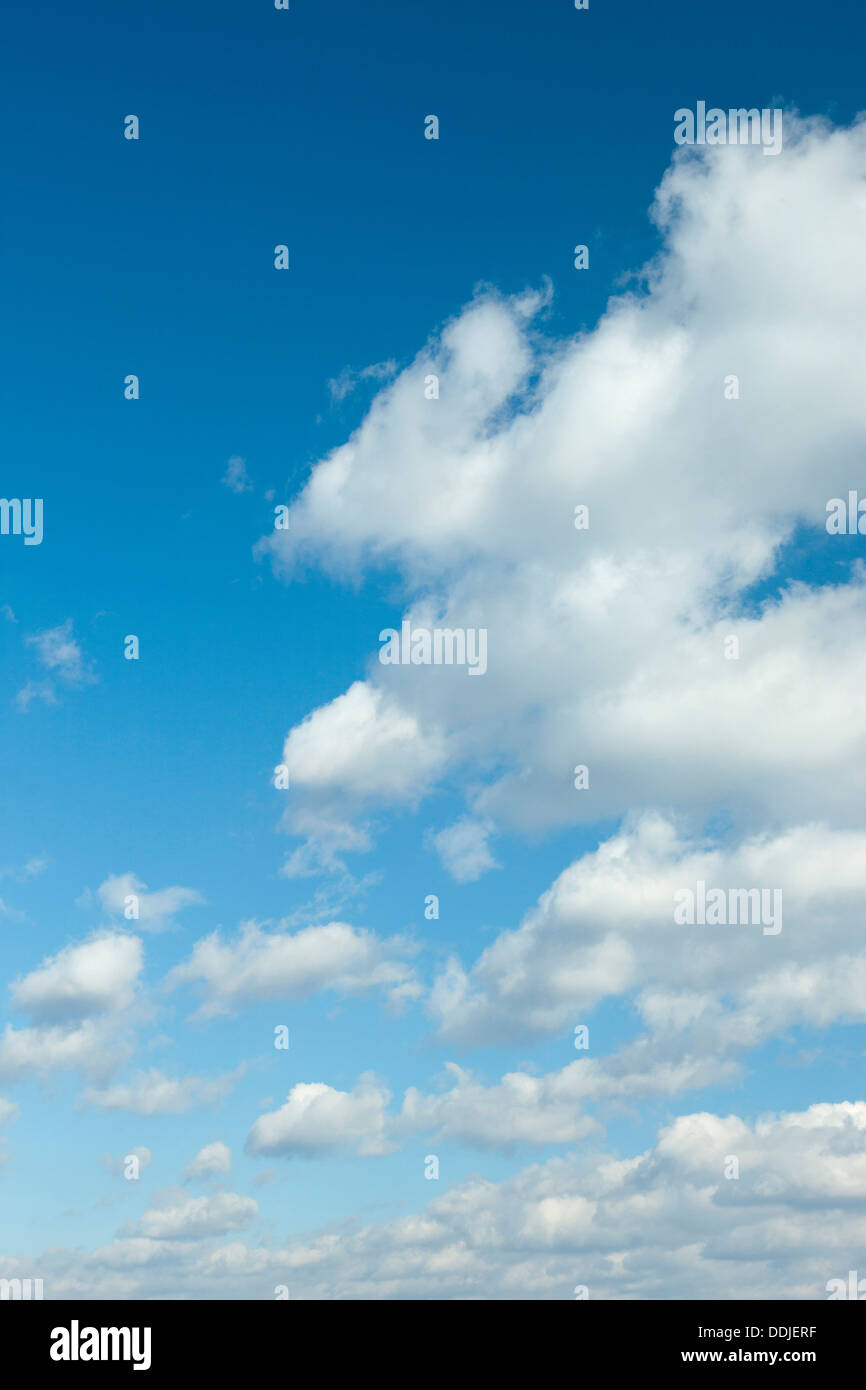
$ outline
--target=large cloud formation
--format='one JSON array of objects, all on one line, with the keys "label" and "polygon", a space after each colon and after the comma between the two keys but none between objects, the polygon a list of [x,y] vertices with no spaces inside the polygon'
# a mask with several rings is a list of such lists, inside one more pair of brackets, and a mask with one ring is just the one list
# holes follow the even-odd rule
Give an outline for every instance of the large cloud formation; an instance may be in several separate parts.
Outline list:
[{"label": "large cloud formation", "polygon": [[[773,585],[761,606],[748,601],[754,584],[771,580],[788,543],[807,527],[823,533],[826,502],[857,485],[866,441],[866,406],[857,362],[866,301],[866,124],[840,130],[787,116],[784,154],[770,161],[749,146],[680,151],[660,185],[652,210],[664,247],[633,290],[617,296],[593,331],[563,342],[543,336],[544,294],[480,294],[379,394],[355,435],[319,463],[291,509],[291,527],[263,539],[258,548],[287,576],[311,562],[339,576],[385,565],[398,568],[405,580],[407,616],[414,625],[488,628],[488,671],[476,681],[457,668],[371,664],[369,676],[289,732],[284,752],[294,790],[287,828],[328,842],[328,816],[345,825],[347,807],[415,800],[445,778],[463,777],[468,810],[485,829],[538,830],[668,805],[697,819],[722,807],[742,830],[857,814],[866,741],[864,576],[842,540],[835,585]],[[590,788],[576,793],[571,774],[576,763],[590,768]],[[425,398],[424,379],[437,373],[439,399]],[[573,526],[577,505],[589,507],[589,529]],[[730,636],[739,640],[739,659],[726,659]]]}]

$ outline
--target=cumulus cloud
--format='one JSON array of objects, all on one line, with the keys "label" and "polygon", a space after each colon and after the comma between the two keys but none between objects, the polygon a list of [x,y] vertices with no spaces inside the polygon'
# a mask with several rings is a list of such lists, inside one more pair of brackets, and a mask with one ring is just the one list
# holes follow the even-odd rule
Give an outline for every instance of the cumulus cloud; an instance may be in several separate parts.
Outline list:
[{"label": "cumulus cloud", "polygon": [[501,867],[494,858],[488,846],[488,839],[492,829],[491,823],[475,820],[469,817],[463,817],[451,825],[446,827],[431,837],[432,845],[439,855],[446,869],[457,882],[474,882],[490,869]]},{"label": "cumulus cloud", "polygon": [[[866,123],[841,130],[787,116],[785,158],[764,160],[760,148],[725,146],[681,151],[662,181],[652,209],[664,248],[629,291],[614,298],[594,331],[560,341],[543,334],[537,316],[547,296],[483,294],[452,320],[374,400],[358,431],[317,465],[292,508],[291,531],[269,534],[258,547],[287,578],[312,563],[339,577],[387,566],[403,575],[406,617],[416,626],[486,627],[489,670],[475,681],[456,669],[379,665],[372,631],[370,674],[288,733],[285,757],[298,756],[297,798],[340,806],[357,793],[384,802],[418,798],[448,779],[462,778],[468,816],[506,829],[537,832],[671,803],[697,825],[722,806],[744,834],[762,826],[855,816],[861,797],[858,774],[866,748],[864,572],[840,549],[836,584],[779,584],[773,581],[797,534],[824,535],[825,501],[855,485],[866,440],[866,408],[856,371],[858,310],[866,311],[866,245],[862,192]],[[792,219],[823,255],[804,258],[785,230]],[[440,399],[426,400],[422,383],[431,370],[441,377]],[[578,763],[590,767],[589,789],[576,792],[571,772]],[[589,529],[574,529],[578,505],[589,507]],[[737,399],[724,395],[731,374],[740,380]],[[790,284],[798,285],[797,316],[791,314]],[[759,580],[767,596],[757,605],[750,596]]]},{"label": "cumulus cloud", "polygon": [[416,795],[431,773],[444,761],[443,741],[433,733],[422,735],[416,717],[403,711],[398,701],[364,682],[355,682],[344,695],[314,712],[288,734],[283,753],[283,762],[288,766],[291,783],[315,791],[339,783],[347,793],[361,799],[378,797],[399,799]]},{"label": "cumulus cloud", "polygon": [[179,1191],[172,1190],[161,1195],[160,1205],[149,1208],[133,1228],[144,1237],[153,1240],[200,1240],[249,1227],[258,1216],[258,1206],[254,1199],[229,1192],[222,1192],[209,1196],[193,1197]]},{"label": "cumulus cloud", "polygon": [[119,1025],[118,1017],[109,1016],[95,1019],[88,1018],[72,1025],[44,1025],[17,1029],[8,1023],[0,1036],[0,1079],[17,1081],[29,1079],[51,1080],[58,1071],[80,1071],[97,1080],[110,1076],[130,1055],[132,1044]]},{"label": "cumulus cloud", "polygon": [[[138,1233],[86,1254],[55,1249],[31,1259],[56,1297],[272,1297],[275,1283],[287,1283],[294,1299],[488,1299],[572,1300],[575,1284],[587,1285],[592,1299],[671,1299],[688,1295],[696,1299],[825,1299],[828,1281],[858,1266],[866,1229],[866,1104],[844,1101],[749,1121],[735,1115],[685,1114],[661,1129],[655,1143],[634,1157],[620,1158],[588,1151],[531,1165],[501,1183],[475,1174],[448,1187],[418,1212],[341,1231],[329,1229],[271,1248],[210,1239],[217,1229],[237,1230],[257,1215],[245,1198],[194,1199],[174,1195],[145,1215]],[[24,1268],[19,1260],[0,1258],[0,1277],[14,1277]],[[739,1159],[739,1178],[729,1178],[731,1156]]]},{"label": "cumulus cloud", "polygon": [[186,984],[199,984],[205,995],[197,1016],[204,1018],[224,1014],[256,1002],[271,999],[300,1000],[322,989],[353,995],[380,988],[394,1005],[417,996],[421,990],[404,958],[414,949],[409,942],[399,937],[384,941],[371,932],[359,930],[340,922],[308,927],[296,932],[268,931],[255,922],[248,922],[233,940],[224,941],[217,932],[197,942],[188,960],[174,969],[166,980],[169,989]]},{"label": "cumulus cloud", "polygon": [[363,1075],[351,1093],[320,1082],[296,1084],[283,1107],[261,1116],[250,1129],[246,1150],[252,1154],[310,1156],[334,1151],[355,1152],[361,1156],[384,1155],[424,1132],[431,1143],[453,1140],[463,1145],[510,1155],[527,1146],[570,1145],[603,1132],[603,1123],[586,1109],[591,1105],[623,1106],[647,1097],[666,1096],[731,1080],[738,1073],[735,1061],[694,1056],[668,1057],[657,1044],[641,1039],[621,1051],[601,1059],[582,1058],[541,1077],[524,1070],[507,1073],[497,1082],[489,1085],[456,1063],[447,1062],[442,1086],[432,1094],[410,1085],[398,1109],[388,1110],[392,1095],[373,1074]]},{"label": "cumulus cloud", "polygon": [[399,1116],[394,1118],[393,1133],[403,1135],[420,1131],[430,1132],[436,1140],[454,1139],[465,1145],[509,1154],[526,1145],[542,1146],[571,1144],[602,1131],[600,1120],[586,1113],[584,1107],[593,1102],[629,1102],[655,1095],[668,1095],[731,1079],[736,1069],[733,1063],[686,1056],[672,1061],[638,1043],[621,1054],[599,1060],[585,1058],[540,1077],[521,1070],[505,1074],[497,1084],[486,1085],[454,1062],[445,1065],[452,1086],[437,1094],[425,1094],[414,1086],[407,1090]]},{"label": "cumulus cloud", "polygon": [[385,1138],[386,1108],[391,1096],[371,1073],[361,1077],[352,1092],[343,1092],[323,1083],[299,1083],[293,1087],[284,1105],[278,1111],[262,1114],[253,1125],[247,1139],[246,1150],[252,1154],[312,1156],[342,1150],[354,1152],[363,1157],[385,1154],[391,1146]]},{"label": "cumulus cloud", "polygon": [[184,1176],[190,1179],[194,1179],[212,1177],[229,1172],[231,1168],[231,1150],[223,1141],[216,1141],[203,1147],[185,1169]]},{"label": "cumulus cloud", "polygon": [[288,768],[291,786],[303,796],[283,815],[284,829],[305,839],[303,844],[288,861],[283,871],[289,876],[345,868],[337,852],[367,852],[373,844],[367,827],[346,820],[349,806],[356,817],[366,803],[377,800],[389,803],[414,802],[434,785],[435,777],[447,761],[446,741],[434,726],[422,730],[416,717],[401,706],[400,701],[368,682],[356,681],[343,695],[315,711],[288,733],[281,759]]},{"label": "cumulus cloud", "polygon": [[[866,834],[812,824],[723,845],[684,836],[668,818],[647,812],[564,870],[516,930],[502,932],[467,971],[455,957],[437,976],[428,1005],[442,1039],[475,1045],[555,1033],[606,998],[631,994],[653,1029],[691,1034],[704,1046],[749,1045],[794,1022],[856,1021],[866,1017],[857,992],[866,975],[866,953],[862,948],[862,897],[866,884]],[[778,934],[766,934],[762,925],[684,926],[673,919],[677,893],[700,882],[724,890],[760,887],[780,891],[783,913]]]},{"label": "cumulus cloud", "polygon": [[142,941],[131,935],[98,933],[82,944],[67,947],[32,972],[11,985],[13,1006],[42,1021],[53,1023],[128,1009],[133,1000],[143,965]]},{"label": "cumulus cloud", "polygon": [[99,931],[85,941],[65,948],[10,985],[12,1007],[31,1015],[35,1026],[17,1028],[8,1023],[0,1036],[0,1077],[11,1080],[51,1080],[57,1071],[80,1071],[95,1081],[105,1080],[128,1059],[133,1045],[132,1028],[143,1007],[139,1000],[143,952],[139,938]]}]

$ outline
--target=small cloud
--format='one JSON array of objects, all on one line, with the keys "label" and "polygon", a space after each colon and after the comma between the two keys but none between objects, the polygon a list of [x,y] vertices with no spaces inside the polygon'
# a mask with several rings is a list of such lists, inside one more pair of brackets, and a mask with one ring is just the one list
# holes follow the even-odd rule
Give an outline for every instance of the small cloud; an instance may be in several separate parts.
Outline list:
[{"label": "small cloud", "polygon": [[491,869],[501,867],[489,850],[487,841],[493,829],[491,822],[474,820],[470,817],[463,817],[431,837],[432,846],[439,855],[445,868],[458,883],[474,882]]},{"label": "small cloud", "polygon": [[32,858],[21,866],[8,866],[0,869],[0,879],[12,878],[19,883],[35,877],[44,872],[48,865],[49,861],[46,855],[40,855]]},{"label": "small cloud", "polygon": [[239,494],[253,490],[253,485],[246,471],[246,460],[239,456],[233,456],[228,461],[227,469],[221,480],[222,484],[235,493]]},{"label": "small cloud", "polygon": [[206,1239],[210,1237],[229,1234],[246,1228],[258,1217],[258,1206],[254,1199],[223,1191],[213,1196],[195,1198],[182,1191],[171,1189],[159,1194],[155,1204],[144,1213],[139,1221],[128,1228],[128,1234],[140,1234],[152,1240]]},{"label": "small cloud", "polygon": [[350,368],[344,368],[337,378],[329,380],[328,385],[332,401],[337,402],[341,401],[354,390],[362,381],[371,380],[384,380],[394,376],[397,370],[397,364],[393,359],[379,363],[373,364],[357,372]]},{"label": "small cloud", "polygon": [[[135,921],[140,929],[158,931],[171,927],[173,917],[188,906],[203,904],[205,900],[197,891],[179,886],[171,886],[159,891],[147,892],[147,886],[131,872],[120,875],[110,876],[99,887],[97,891],[103,910],[111,917]],[[79,901],[82,906],[88,905],[88,895],[83,895]]]},{"label": "small cloud", "polygon": [[387,1138],[387,1106],[391,1096],[372,1073],[366,1073],[359,1080],[352,1092],[343,1092],[323,1083],[298,1083],[292,1089],[285,1103],[280,1109],[260,1116],[252,1126],[246,1141],[246,1152],[255,1155],[312,1157],[332,1153],[355,1153],[359,1156],[382,1156],[396,1147]]},{"label": "small cloud", "polygon": [[59,702],[53,686],[49,681],[41,682],[29,681],[16,695],[15,700],[17,707],[25,713],[33,701],[41,700],[50,705],[57,705]]},{"label": "small cloud", "polygon": [[194,1179],[210,1177],[230,1172],[231,1166],[231,1150],[223,1141],[216,1141],[203,1147],[183,1172],[186,1179]]},{"label": "small cloud", "polygon": [[24,638],[25,645],[34,648],[39,662],[50,674],[52,678],[41,682],[29,681],[16,697],[17,706],[25,712],[33,701],[38,699],[50,704],[58,704],[56,684],[71,688],[80,688],[95,683],[98,679],[86,662],[80,645],[73,635],[73,623],[71,618],[54,628],[47,629]]},{"label": "small cloud", "polygon": [[13,623],[17,623],[17,619],[10,605],[6,604],[3,604],[0,610],[5,618]]}]

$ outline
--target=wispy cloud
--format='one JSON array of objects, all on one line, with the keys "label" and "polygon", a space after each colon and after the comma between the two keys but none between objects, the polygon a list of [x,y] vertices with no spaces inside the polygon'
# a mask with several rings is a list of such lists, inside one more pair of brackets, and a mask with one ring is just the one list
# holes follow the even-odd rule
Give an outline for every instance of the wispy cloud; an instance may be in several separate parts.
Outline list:
[{"label": "wispy cloud", "polygon": [[58,688],[80,688],[97,682],[98,678],[86,661],[81,647],[73,634],[73,621],[70,617],[61,625],[23,637],[25,645],[34,649],[39,664],[50,673],[47,679],[40,681],[31,680],[17,693],[16,702],[19,709],[26,711],[35,699],[53,705],[59,703]]},{"label": "wispy cloud", "polygon": [[253,484],[247,473],[245,459],[239,456],[233,456],[228,461],[226,471],[221,480],[222,484],[231,491],[238,494],[252,491]]}]

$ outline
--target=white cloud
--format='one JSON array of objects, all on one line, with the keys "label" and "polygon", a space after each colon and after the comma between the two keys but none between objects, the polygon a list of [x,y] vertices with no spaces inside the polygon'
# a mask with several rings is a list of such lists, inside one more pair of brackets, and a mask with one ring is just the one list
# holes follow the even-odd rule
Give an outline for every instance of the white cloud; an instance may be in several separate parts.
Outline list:
[{"label": "white cloud", "polygon": [[118,1019],[112,1016],[95,1020],[89,1018],[70,1026],[40,1026],[17,1029],[7,1024],[0,1038],[0,1078],[8,1080],[40,1079],[51,1080],[56,1072],[67,1070],[80,1071],[97,1079],[105,1078],[129,1057],[130,1043],[121,1030]]},{"label": "white cloud", "polygon": [[184,1193],[172,1192],[163,1195],[163,1204],[147,1209],[135,1227],[144,1237],[154,1240],[199,1240],[247,1228],[258,1216],[258,1206],[254,1199],[229,1192],[222,1192],[202,1197],[192,1197]]},{"label": "white cloud", "polygon": [[386,1138],[386,1109],[391,1094],[369,1073],[360,1078],[352,1092],[339,1091],[323,1083],[299,1083],[293,1087],[284,1105],[277,1111],[264,1114],[255,1121],[248,1135],[246,1149],[251,1154],[312,1156],[342,1150],[357,1153],[360,1157],[386,1154],[392,1146]]},{"label": "white cloud", "polygon": [[315,711],[289,733],[283,752],[283,761],[288,767],[291,784],[316,791],[340,784],[347,794],[362,799],[380,796],[397,799],[416,796],[444,760],[444,743],[433,733],[422,735],[415,717],[403,711],[396,700],[366,683],[356,681],[345,694]]},{"label": "white cloud", "polygon": [[252,491],[253,485],[247,473],[245,459],[239,456],[233,456],[228,461],[227,469],[221,480],[224,486],[237,494]]},{"label": "white cloud", "polygon": [[48,866],[49,860],[44,854],[33,857],[21,866],[8,866],[0,869],[0,879],[7,878],[12,878],[19,882],[25,881],[40,876]]},{"label": "white cloud", "polygon": [[448,1141],[508,1155],[525,1146],[569,1145],[604,1131],[599,1119],[584,1109],[592,1103],[620,1106],[646,1097],[665,1096],[730,1080],[739,1072],[736,1062],[688,1056],[667,1057],[655,1043],[643,1038],[618,1053],[597,1060],[584,1056],[556,1071],[538,1077],[525,1070],[510,1072],[490,1086],[454,1062],[446,1063],[445,1077],[451,1084],[431,1094],[409,1086],[398,1111],[389,1112],[390,1092],[373,1075],[363,1076],[350,1094],[323,1083],[305,1083],[295,1086],[281,1109],[264,1115],[252,1126],[247,1144],[248,1152],[270,1154],[308,1154],[351,1148],[362,1154],[386,1153],[420,1133],[429,1135],[429,1144]]},{"label": "white cloud", "polygon": [[16,700],[20,709],[26,710],[34,699],[41,699],[50,704],[58,703],[55,682],[70,688],[78,688],[94,683],[98,679],[86,662],[80,645],[73,635],[73,622],[71,618],[60,625],[25,637],[24,642],[35,649],[39,663],[51,673],[51,679],[41,682],[30,681],[17,695]]},{"label": "white cloud", "polygon": [[431,837],[432,845],[439,854],[445,868],[457,882],[474,882],[490,869],[501,867],[490,852],[488,840],[493,828],[491,823],[463,817],[451,825],[446,827]]},{"label": "white cloud", "polygon": [[109,916],[126,918],[127,908],[136,910],[138,915],[128,920],[134,920],[139,929],[159,931],[171,926],[173,917],[188,906],[202,904],[205,900],[196,890],[175,886],[152,892],[131,872],[120,875],[110,876],[99,886],[97,891],[103,909]]},{"label": "white cloud", "polygon": [[[596,329],[572,340],[543,339],[534,322],[544,297],[483,295],[455,318],[375,400],[358,431],[317,465],[292,509],[292,529],[265,537],[258,547],[287,575],[312,562],[341,578],[379,565],[403,572],[407,616],[417,626],[487,627],[489,670],[476,681],[444,668],[378,665],[373,631],[369,676],[289,732],[285,753],[297,754],[296,799],[342,809],[351,798],[413,800],[461,775],[470,817],[505,828],[534,831],[603,820],[665,800],[699,824],[722,805],[745,834],[764,824],[854,817],[861,801],[858,770],[866,744],[866,612],[863,571],[850,574],[840,548],[839,587],[792,586],[756,610],[743,603],[750,585],[770,576],[798,523],[823,533],[826,501],[857,484],[866,436],[866,405],[857,371],[857,326],[866,309],[866,240],[861,233],[866,124],[836,131],[787,116],[784,158],[765,160],[759,148],[719,147],[681,153],[665,176],[653,208],[664,250],[644,276],[647,289],[614,298]],[[787,233],[792,221],[823,253],[804,257]],[[575,791],[571,770],[581,762],[590,768],[590,789]],[[425,400],[423,382],[430,370],[440,374],[440,399]],[[574,530],[574,508],[589,506],[590,529]],[[725,377],[739,376],[739,400],[724,399]],[[739,637],[740,660],[724,659],[727,636]],[[798,284],[797,316],[791,314],[790,284]]]},{"label": "white cloud", "polygon": [[126,1011],[132,1004],[143,965],[142,943],[137,937],[118,934],[98,933],[82,944],[67,947],[32,972],[11,985],[13,1006],[42,1021],[53,1023],[100,1014]]},{"label": "white cloud", "polygon": [[123,1083],[104,1088],[89,1088],[84,1095],[84,1102],[101,1110],[127,1110],[145,1116],[186,1113],[191,1110],[215,1105],[228,1095],[244,1067],[210,1080],[193,1076],[171,1078],[154,1068],[140,1072],[128,1083]]},{"label": "white cloud", "polygon": [[[813,824],[722,846],[681,836],[669,819],[647,813],[564,870],[516,930],[501,933],[467,972],[455,958],[438,975],[428,1004],[443,1040],[476,1045],[543,1035],[567,1028],[606,997],[632,995],[654,1030],[680,1032],[703,1047],[747,1046],[794,1022],[826,1023],[866,1019],[866,1006],[857,992],[866,978],[866,956],[862,944],[862,900],[866,885],[866,834]],[[783,908],[780,934],[767,935],[761,926],[685,926],[674,922],[675,893],[702,880],[710,887],[781,889]]]},{"label": "white cloud", "polygon": [[356,681],[343,695],[316,710],[288,733],[282,756],[295,794],[291,809],[284,814],[283,825],[288,832],[305,837],[304,843],[288,860],[283,872],[289,877],[345,867],[339,852],[367,852],[373,845],[367,828],[347,821],[347,807],[356,815],[366,801],[415,802],[431,787],[447,760],[445,739],[432,727],[422,731],[416,717],[402,708],[399,701],[368,682]]},{"label": "white cloud", "polygon": [[49,705],[57,705],[59,701],[52,683],[47,681],[42,682],[28,681],[16,695],[16,706],[25,713],[34,701],[40,700]]},{"label": "white cloud", "polygon": [[223,941],[217,932],[196,942],[189,959],[171,972],[167,982],[170,989],[185,984],[201,984],[205,997],[197,1015],[204,1018],[224,1014],[255,1002],[272,999],[298,1000],[328,988],[342,994],[353,995],[380,988],[395,1002],[416,996],[421,991],[403,958],[413,950],[410,943],[398,937],[383,942],[374,934],[338,922],[305,928],[297,932],[266,931],[256,922],[245,923],[234,941]]},{"label": "white cloud", "polygon": [[211,1177],[229,1172],[231,1168],[231,1150],[223,1141],[216,1141],[203,1147],[187,1167],[184,1174],[188,1178],[193,1179]]},{"label": "white cloud", "polygon": [[356,389],[361,382],[372,380],[377,381],[385,380],[391,377],[396,373],[397,365],[395,361],[390,360],[372,364],[358,371],[345,367],[337,378],[329,380],[328,387],[333,401],[339,402]]},{"label": "white cloud", "polygon": [[373,842],[366,828],[330,814],[317,813],[308,806],[287,816],[285,823],[291,826],[294,833],[306,837],[303,843],[289,855],[280,871],[282,876],[289,878],[302,878],[317,874],[325,870],[343,875],[344,880],[350,876],[340,855],[344,853],[365,853],[372,849]]},{"label": "white cloud", "polygon": [[454,1062],[445,1065],[453,1085],[439,1094],[426,1095],[413,1086],[407,1090],[399,1116],[394,1119],[393,1134],[433,1131],[435,1141],[453,1139],[463,1144],[510,1154],[521,1146],[572,1144],[602,1130],[598,1120],[581,1109],[590,1102],[622,1102],[658,1095],[668,1095],[730,1079],[736,1069],[732,1063],[688,1057],[672,1061],[639,1044],[618,1055],[597,1060],[585,1057],[539,1078],[524,1071],[506,1073],[497,1084],[488,1087]]}]

